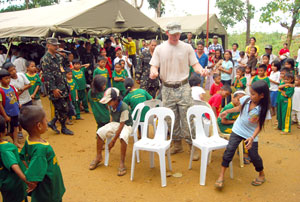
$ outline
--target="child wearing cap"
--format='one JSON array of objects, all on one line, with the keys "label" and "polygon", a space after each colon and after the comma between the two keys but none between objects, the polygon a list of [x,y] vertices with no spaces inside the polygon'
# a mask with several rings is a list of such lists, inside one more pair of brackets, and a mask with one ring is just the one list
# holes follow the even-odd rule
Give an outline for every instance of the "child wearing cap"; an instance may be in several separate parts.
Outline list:
[{"label": "child wearing cap", "polygon": [[120,95],[120,91],[116,88],[108,88],[105,92],[103,98],[99,101],[103,104],[107,104],[110,108],[110,113],[112,120],[111,122],[98,129],[97,134],[97,154],[95,159],[90,165],[90,170],[92,170],[99,166],[103,159],[102,154],[102,150],[104,142],[107,138],[111,139],[108,146],[110,151],[114,146],[118,138],[120,138],[121,148],[121,157],[120,164],[118,172],[118,176],[122,176],[126,174],[125,159],[126,155],[126,151],[129,137],[132,132],[132,125],[133,123],[128,105],[124,102],[122,100]]},{"label": "child wearing cap", "polygon": [[87,113],[89,113],[86,91],[86,85],[85,70],[90,66],[89,64],[81,65],[81,63],[79,59],[74,59],[73,62],[74,69],[72,70],[73,78],[76,82],[78,86],[77,85],[78,97],[79,106],[81,102],[82,104],[83,108],[84,106],[84,111]]}]

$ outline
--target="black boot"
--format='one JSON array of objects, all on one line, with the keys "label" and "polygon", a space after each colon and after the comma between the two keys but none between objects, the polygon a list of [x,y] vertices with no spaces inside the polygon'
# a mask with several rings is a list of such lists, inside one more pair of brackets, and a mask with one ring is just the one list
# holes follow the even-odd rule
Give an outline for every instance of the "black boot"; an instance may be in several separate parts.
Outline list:
[{"label": "black boot", "polygon": [[61,129],[61,133],[67,135],[73,135],[75,134],[64,125],[66,124],[63,124]]},{"label": "black boot", "polygon": [[57,133],[55,134],[60,134],[60,132],[57,128],[55,124],[57,120],[57,118],[55,117],[49,122],[47,123],[49,124],[47,124],[49,128],[50,128],[55,132]]}]

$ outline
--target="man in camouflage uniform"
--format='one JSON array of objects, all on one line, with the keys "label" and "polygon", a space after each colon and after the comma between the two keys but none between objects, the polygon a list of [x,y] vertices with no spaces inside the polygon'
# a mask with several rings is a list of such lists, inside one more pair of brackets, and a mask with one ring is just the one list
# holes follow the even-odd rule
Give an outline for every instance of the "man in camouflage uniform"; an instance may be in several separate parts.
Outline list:
[{"label": "man in camouflage uniform", "polygon": [[148,49],[144,49],[141,54],[140,57],[140,59],[136,74],[137,83],[140,84],[140,88],[144,89],[145,90],[154,98],[156,97],[156,92],[158,91],[159,87],[159,80],[158,78],[154,79],[150,79],[150,69],[151,65],[149,63],[151,59],[156,46],[157,46],[157,42],[156,40],[152,40],[149,47],[149,51]]},{"label": "man in camouflage uniform", "polygon": [[[171,154],[183,152],[182,143],[182,139],[185,139],[191,150],[192,146],[192,142],[188,127],[186,115],[188,108],[193,104],[191,93],[191,89],[188,82],[189,70],[189,66],[192,66],[196,73],[199,74],[204,75],[205,71],[199,63],[193,49],[190,45],[180,41],[181,25],[177,23],[169,23],[167,26],[167,30],[168,40],[157,47],[154,52],[151,61],[150,78],[154,79],[158,77],[158,69],[160,69],[160,78],[162,82],[162,100],[164,107],[168,107],[174,112],[175,116],[174,132],[172,138],[173,144],[171,148]],[[193,158],[193,160],[200,160],[198,155],[195,151]]]},{"label": "man in camouflage uniform", "polygon": [[[62,60],[60,55],[57,52],[59,44],[57,38],[46,38],[48,50],[42,58],[41,61],[41,67],[43,72],[43,76],[48,90],[49,98],[52,102],[54,106],[55,110],[55,115],[61,124],[61,133],[68,135],[73,135],[73,132],[66,128],[66,124],[67,116],[69,109],[68,105],[69,93],[69,89],[66,78],[64,74],[64,70],[61,64]],[[55,125],[55,119],[48,123],[48,126],[53,130],[57,132],[58,131]]]}]

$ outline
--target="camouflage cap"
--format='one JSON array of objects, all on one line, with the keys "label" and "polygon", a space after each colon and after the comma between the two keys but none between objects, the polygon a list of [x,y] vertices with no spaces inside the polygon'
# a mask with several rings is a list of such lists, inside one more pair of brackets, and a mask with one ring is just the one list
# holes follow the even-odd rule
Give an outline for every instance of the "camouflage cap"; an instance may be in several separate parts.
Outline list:
[{"label": "camouflage cap", "polygon": [[168,23],[166,29],[167,27],[167,31],[171,34],[182,33],[181,26],[179,23],[175,22],[170,22],[172,23]]},{"label": "camouflage cap", "polygon": [[46,40],[47,44],[58,45],[60,45],[60,43],[59,43],[57,38],[49,37],[50,38],[46,38]]}]

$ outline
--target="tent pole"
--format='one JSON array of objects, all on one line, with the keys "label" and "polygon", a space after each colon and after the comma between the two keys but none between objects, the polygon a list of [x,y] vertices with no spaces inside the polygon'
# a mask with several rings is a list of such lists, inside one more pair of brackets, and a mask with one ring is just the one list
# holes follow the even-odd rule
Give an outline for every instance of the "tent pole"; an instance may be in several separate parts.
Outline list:
[{"label": "tent pole", "polygon": [[54,38],[56,33],[57,32],[53,32],[52,34],[52,38]]},{"label": "tent pole", "polygon": [[7,52],[7,54],[6,54],[4,62],[6,62],[9,52],[11,48],[12,42],[12,40],[10,40]]},{"label": "tent pole", "polygon": [[209,0],[208,0],[207,13],[207,25],[206,30],[207,28],[206,33],[206,47],[208,47],[208,43],[209,33]]}]

